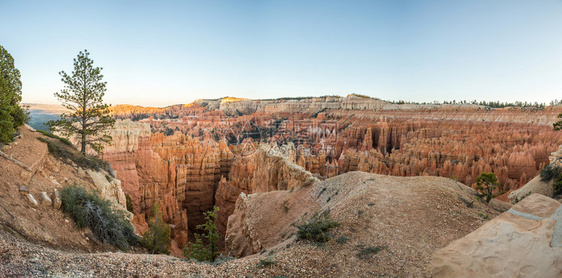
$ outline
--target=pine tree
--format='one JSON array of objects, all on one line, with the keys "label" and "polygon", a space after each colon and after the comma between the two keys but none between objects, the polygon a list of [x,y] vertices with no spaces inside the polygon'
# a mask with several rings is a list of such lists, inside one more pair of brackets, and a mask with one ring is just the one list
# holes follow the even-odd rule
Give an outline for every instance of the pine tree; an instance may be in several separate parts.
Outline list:
[{"label": "pine tree", "polygon": [[22,98],[21,95],[22,84],[20,80],[21,76],[20,72],[14,65],[14,59],[4,47],[0,45],[0,142],[10,142],[13,138],[16,128],[22,125],[26,119],[26,114],[19,104]]},{"label": "pine tree", "polygon": [[59,119],[55,121],[50,121],[46,124],[54,131],[59,132],[65,136],[71,136],[77,133],[81,146],[81,152],[85,154],[88,146],[98,153],[103,149],[103,143],[111,143],[112,137],[102,132],[113,126],[115,120],[109,116],[108,105],[103,103],[103,99],[106,89],[106,82],[102,81],[103,77],[101,73],[102,68],[93,66],[93,60],[89,58],[89,52],[85,49],[84,52],[80,51],[78,55],[74,60],[74,70],[71,75],[63,71],[59,72],[65,85],[64,89],[54,94],[70,112],[61,114]]},{"label": "pine tree", "polygon": [[499,183],[495,174],[493,173],[484,173],[486,172],[479,174],[481,175],[476,178],[476,188],[479,193],[480,191],[480,196],[486,198],[486,202],[488,203],[497,195],[495,194],[494,193],[495,189],[499,186]]},{"label": "pine tree", "polygon": [[149,230],[144,233],[141,243],[150,253],[155,254],[169,254],[169,247],[171,242],[170,233],[170,229],[169,225],[164,222],[160,214],[160,207],[158,203],[156,203],[153,208],[154,218],[150,221],[149,226]]},{"label": "pine tree", "polygon": [[[220,237],[215,221],[217,217],[219,209],[216,205],[213,210],[203,213],[205,217],[206,221],[205,223],[197,226],[198,229],[204,230],[207,234],[195,234],[196,239],[195,243],[189,243],[185,246],[184,251],[184,256],[187,258],[192,258],[202,262],[207,261],[214,262],[220,254],[218,251],[218,241]],[[203,237],[209,244],[205,245],[203,244]]]}]

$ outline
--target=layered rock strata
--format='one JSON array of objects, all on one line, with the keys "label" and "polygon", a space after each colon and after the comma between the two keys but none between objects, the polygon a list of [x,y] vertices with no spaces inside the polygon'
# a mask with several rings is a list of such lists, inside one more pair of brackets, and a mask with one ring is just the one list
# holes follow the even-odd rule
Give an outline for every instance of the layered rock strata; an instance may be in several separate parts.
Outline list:
[{"label": "layered rock strata", "polygon": [[134,209],[135,217],[133,222],[141,232],[147,228],[147,223],[153,215],[153,208],[157,202],[160,206],[161,214],[165,222],[171,225],[173,244],[178,246],[179,251],[187,242],[189,230],[194,231],[196,226],[204,222],[202,212],[210,210],[214,204],[214,197],[216,188],[221,176],[228,175],[228,168],[224,166],[229,164],[233,157],[225,142],[218,143],[210,140],[205,141],[179,133],[169,136],[161,134],[151,134],[147,123],[119,122],[112,134],[116,144],[104,151],[104,158],[111,163],[123,185],[123,191],[130,196]]}]

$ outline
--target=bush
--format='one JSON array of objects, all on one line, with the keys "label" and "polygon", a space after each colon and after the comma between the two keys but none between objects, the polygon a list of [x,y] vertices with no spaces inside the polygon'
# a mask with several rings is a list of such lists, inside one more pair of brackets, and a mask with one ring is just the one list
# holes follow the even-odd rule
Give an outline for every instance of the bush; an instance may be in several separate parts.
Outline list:
[{"label": "bush", "polygon": [[169,247],[171,242],[170,233],[170,229],[169,225],[164,222],[161,217],[159,213],[160,206],[157,202],[153,208],[154,218],[149,224],[149,230],[144,233],[142,238],[141,243],[151,254],[169,254]]},{"label": "bush", "polygon": [[68,161],[69,160],[75,163],[80,167],[94,170],[98,171],[102,169],[110,173],[111,167],[108,162],[96,157],[88,155],[85,155],[78,151],[70,143],[71,148],[65,143],[63,139],[59,139],[64,145],[56,141],[52,140],[48,140],[41,138],[40,141],[47,143],[48,149],[51,154],[56,157],[60,159]]},{"label": "bush", "polygon": [[308,221],[303,221],[304,223],[299,225],[297,224],[293,224],[297,229],[297,239],[301,240],[302,239],[308,240],[319,243],[323,243],[328,241],[332,235],[326,232],[330,229],[341,225],[340,223],[330,219],[329,216],[329,212],[326,212],[321,215],[316,214]]},{"label": "bush", "polygon": [[[206,234],[195,234],[196,239],[195,243],[188,243],[184,248],[184,256],[189,259],[194,259],[201,262],[207,261],[213,263],[220,254],[218,251],[218,241],[220,237],[215,221],[217,217],[219,209],[216,205],[213,210],[203,213],[205,217],[206,221],[205,223],[197,226],[197,229],[205,230]],[[202,242],[204,237],[208,244],[206,245]]]},{"label": "bush", "polygon": [[553,165],[551,164],[546,167],[541,171],[540,175],[543,182],[549,182],[553,180],[555,181],[553,183],[554,195],[557,195],[562,194],[562,167]]},{"label": "bush", "polygon": [[344,236],[340,236],[337,240],[337,241],[339,244],[343,244],[347,242],[349,239],[348,237]]},{"label": "bush", "polygon": [[376,246],[376,247],[361,245],[356,246],[359,247],[359,252],[357,253],[357,257],[360,259],[367,259],[371,257],[373,255],[371,254],[376,254],[381,251],[387,248],[384,246]]},{"label": "bush", "polygon": [[127,250],[131,245],[136,243],[137,237],[134,233],[134,228],[122,212],[113,210],[109,201],[101,199],[95,192],[89,192],[84,188],[74,184],[74,185],[66,187],[61,190],[61,198],[63,211],[69,214],[80,228],[89,227],[97,238],[104,242],[115,246],[122,250]]},{"label": "bush", "polygon": [[74,146],[68,139],[60,137],[49,132],[41,130],[37,130],[37,132],[39,132],[44,135],[51,138],[60,140],[63,143],[74,148],[75,148]]},{"label": "bush", "polygon": [[126,200],[126,207],[128,211],[132,213],[134,209],[134,207],[131,199],[129,194],[125,194]]},{"label": "bush", "polygon": [[21,92],[22,84],[20,79],[21,77],[20,71],[14,66],[14,60],[10,53],[2,46],[0,44],[0,143],[7,143],[13,140],[14,136],[18,127],[24,123],[28,115],[20,105],[21,99]]},{"label": "bush", "polygon": [[554,193],[554,195],[557,195],[562,194],[562,173],[555,178],[553,185]]},{"label": "bush", "polygon": [[558,176],[562,174],[562,167],[553,165],[548,165],[540,172],[541,181],[545,182],[549,182],[554,179]]},{"label": "bush", "polygon": [[270,258],[263,258],[265,259],[260,259],[259,264],[258,262],[258,267],[269,267],[277,263],[277,262],[273,260]]}]

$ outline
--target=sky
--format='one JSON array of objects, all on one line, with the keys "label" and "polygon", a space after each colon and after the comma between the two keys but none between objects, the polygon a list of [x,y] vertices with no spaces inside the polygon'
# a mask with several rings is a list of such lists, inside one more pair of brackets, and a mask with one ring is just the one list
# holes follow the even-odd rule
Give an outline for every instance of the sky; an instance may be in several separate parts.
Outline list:
[{"label": "sky", "polygon": [[59,103],[53,94],[64,87],[58,72],[63,70],[70,74],[73,68],[73,60],[81,50],[87,49],[96,66],[102,67],[107,90],[104,100],[108,103],[160,106],[191,102],[196,99],[230,96],[258,99],[283,97],[362,94],[387,100],[401,100],[422,102],[464,100],[549,102],[554,99],[562,99],[562,0],[542,0],[390,1],[301,1],[285,0],[273,1],[50,1],[0,0],[0,44],[11,53],[22,76],[24,103]]}]

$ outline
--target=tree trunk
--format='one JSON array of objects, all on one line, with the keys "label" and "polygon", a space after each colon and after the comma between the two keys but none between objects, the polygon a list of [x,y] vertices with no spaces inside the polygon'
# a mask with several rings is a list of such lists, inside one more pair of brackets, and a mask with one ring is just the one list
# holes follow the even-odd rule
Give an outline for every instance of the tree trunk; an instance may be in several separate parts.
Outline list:
[{"label": "tree trunk", "polygon": [[86,135],[87,134],[83,133],[80,135],[82,136],[81,145],[81,151],[85,156],[86,152]]}]

